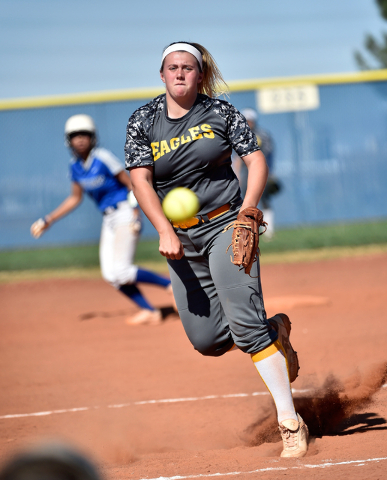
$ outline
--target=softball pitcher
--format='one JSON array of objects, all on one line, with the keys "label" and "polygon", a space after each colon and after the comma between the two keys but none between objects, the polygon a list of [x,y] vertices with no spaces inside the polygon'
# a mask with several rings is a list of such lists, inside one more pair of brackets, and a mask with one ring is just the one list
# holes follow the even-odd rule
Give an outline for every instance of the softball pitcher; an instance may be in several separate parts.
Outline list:
[{"label": "softball pitcher", "polygon": [[[128,121],[125,151],[126,165],[130,172],[134,193],[142,209],[155,227],[160,237],[159,250],[167,259],[177,306],[186,333],[195,349],[204,355],[219,356],[236,347],[250,355],[275,402],[284,447],[281,457],[302,457],[307,451],[308,430],[300,416],[295,412],[290,384],[298,376],[298,358],[289,341],[290,323],[286,314],[277,314],[272,318],[266,319],[259,274],[259,262],[254,263],[250,276],[230,262],[230,257],[226,250],[231,241],[232,229],[227,227],[236,219],[238,211],[258,204],[267,180],[268,168],[255,136],[238,110],[229,103],[216,98],[215,92],[226,85],[210,53],[202,46],[195,43],[177,42],[164,49],[161,62],[160,75],[167,91],[134,112]],[[183,223],[170,223],[163,213],[161,203],[168,191],[179,186],[187,187],[197,194],[200,202],[200,210],[197,216]],[[238,180],[231,166],[232,148],[243,159],[248,169],[248,185],[244,201],[241,197]]]},{"label": "softball pitcher", "polygon": [[71,194],[53,211],[43,218],[36,221],[31,227],[31,233],[37,239],[55,222],[73,210],[81,203],[84,191],[89,195],[103,215],[99,251],[101,271],[104,279],[134,302],[141,310],[126,322],[130,324],[158,324],[162,320],[160,310],[153,307],[138,289],[137,283],[148,283],[158,285],[172,295],[171,281],[153,272],[140,268],[132,263],[141,229],[141,220],[138,205],[131,191],[130,178],[117,158],[108,150],[96,147],[97,133],[93,119],[89,115],[79,114],[69,118],[65,125],[65,141],[71,150],[73,155],[70,165],[70,176],[72,184]]}]

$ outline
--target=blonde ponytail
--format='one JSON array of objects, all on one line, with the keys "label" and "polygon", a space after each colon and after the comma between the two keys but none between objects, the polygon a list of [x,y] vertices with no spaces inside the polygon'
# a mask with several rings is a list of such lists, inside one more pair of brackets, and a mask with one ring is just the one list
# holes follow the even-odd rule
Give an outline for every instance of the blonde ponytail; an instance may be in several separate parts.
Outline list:
[{"label": "blonde ponytail", "polygon": [[206,48],[201,45],[197,43],[191,43],[194,47],[198,49],[202,54],[203,62],[203,78],[202,82],[198,86],[198,92],[207,95],[212,98],[219,96],[224,95],[228,96],[229,92],[229,88],[222,75],[214,59],[210,53]]}]

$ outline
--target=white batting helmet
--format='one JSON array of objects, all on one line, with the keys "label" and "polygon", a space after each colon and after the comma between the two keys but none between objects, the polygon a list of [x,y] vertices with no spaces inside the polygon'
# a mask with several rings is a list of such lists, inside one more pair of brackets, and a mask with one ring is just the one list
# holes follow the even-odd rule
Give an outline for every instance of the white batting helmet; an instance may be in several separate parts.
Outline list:
[{"label": "white batting helmet", "polygon": [[241,111],[242,115],[246,118],[247,121],[251,121],[256,122],[258,118],[258,114],[257,113],[254,109],[250,108],[246,108]]},{"label": "white batting helmet", "polygon": [[96,136],[96,127],[93,119],[89,115],[83,114],[78,114],[73,116],[72,116],[66,121],[64,130],[65,136],[66,145],[69,146],[70,136],[75,133],[80,132],[86,132],[90,134],[94,140]]}]

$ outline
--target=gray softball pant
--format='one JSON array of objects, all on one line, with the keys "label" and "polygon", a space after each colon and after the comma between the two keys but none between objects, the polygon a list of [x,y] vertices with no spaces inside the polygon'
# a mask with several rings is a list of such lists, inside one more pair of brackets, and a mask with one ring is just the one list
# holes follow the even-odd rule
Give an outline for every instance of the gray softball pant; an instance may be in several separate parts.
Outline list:
[{"label": "gray softball pant", "polygon": [[204,355],[219,356],[230,350],[234,344],[245,353],[254,354],[264,349],[277,340],[277,333],[266,320],[260,277],[259,261],[255,262],[250,276],[230,262],[231,246],[227,254],[226,249],[231,244],[232,228],[223,233],[223,228],[236,219],[237,211],[230,211],[204,224],[186,229],[176,228],[175,230],[184,247],[185,255],[179,260],[167,260],[177,307],[186,333],[194,348]]}]

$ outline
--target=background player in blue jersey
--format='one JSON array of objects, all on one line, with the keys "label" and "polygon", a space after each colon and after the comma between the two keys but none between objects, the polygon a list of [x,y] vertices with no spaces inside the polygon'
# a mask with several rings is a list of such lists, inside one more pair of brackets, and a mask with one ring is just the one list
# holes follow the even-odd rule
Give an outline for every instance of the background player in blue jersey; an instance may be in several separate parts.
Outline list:
[{"label": "background player in blue jersey", "polygon": [[104,279],[134,302],[141,309],[137,314],[127,319],[128,324],[158,324],[162,321],[161,311],[150,304],[137,287],[137,283],[150,283],[165,288],[173,300],[170,280],[148,270],[143,269],[133,264],[134,255],[141,228],[141,220],[138,205],[131,191],[130,178],[119,161],[110,151],[96,146],[97,142],[96,128],[93,120],[89,115],[79,114],[69,118],[65,125],[65,140],[73,155],[70,164],[70,177],[72,184],[71,194],[54,210],[41,219],[37,220],[31,227],[31,233],[37,239],[55,222],[73,210],[81,203],[84,192],[89,195],[103,215],[99,252],[101,271]]},{"label": "background player in blue jersey", "polygon": [[[179,314],[188,337],[195,349],[205,356],[220,356],[236,348],[251,356],[256,368],[270,391],[277,409],[277,416],[284,446],[281,457],[302,457],[307,451],[308,430],[303,420],[295,411],[290,384],[298,375],[298,358],[289,341],[290,323],[285,313],[266,319],[258,261],[253,264],[250,276],[231,263],[227,249],[231,242],[232,229],[228,228],[237,219],[238,211],[258,204],[264,189],[268,173],[266,161],[255,136],[241,113],[227,101],[216,98],[219,88],[226,85],[210,53],[198,43],[177,42],[170,45],[163,52],[160,71],[161,80],[165,83],[166,92],[135,111],[128,121],[125,150],[127,167],[130,171],[134,193],[142,209],[155,227],[160,237],[159,250],[167,259]],[[196,216],[183,223],[169,221],[163,213],[161,202],[169,191],[179,186],[191,189],[199,198],[200,210]],[[247,192],[242,200],[238,180],[231,166],[232,149],[246,162],[248,173]]]}]

